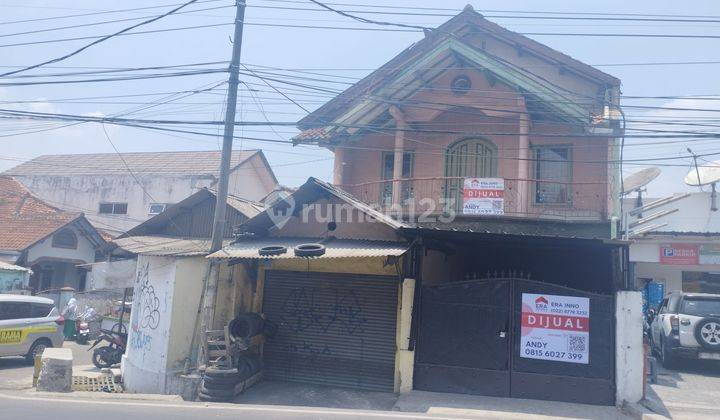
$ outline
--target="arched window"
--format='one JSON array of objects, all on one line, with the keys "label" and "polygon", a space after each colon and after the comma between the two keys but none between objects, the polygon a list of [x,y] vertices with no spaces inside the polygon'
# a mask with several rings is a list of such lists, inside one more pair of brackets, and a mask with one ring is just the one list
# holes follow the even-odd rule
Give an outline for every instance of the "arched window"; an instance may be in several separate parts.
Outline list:
[{"label": "arched window", "polygon": [[445,176],[457,179],[449,179],[446,183],[446,197],[448,206],[455,206],[455,211],[462,208],[463,178],[488,178],[497,176],[497,147],[491,142],[485,139],[473,138],[458,141],[450,145],[447,150],[445,156]]},{"label": "arched window", "polygon": [[52,247],[61,248],[76,249],[78,244],[78,240],[76,235],[70,228],[66,228],[59,231],[53,235],[52,240]]}]

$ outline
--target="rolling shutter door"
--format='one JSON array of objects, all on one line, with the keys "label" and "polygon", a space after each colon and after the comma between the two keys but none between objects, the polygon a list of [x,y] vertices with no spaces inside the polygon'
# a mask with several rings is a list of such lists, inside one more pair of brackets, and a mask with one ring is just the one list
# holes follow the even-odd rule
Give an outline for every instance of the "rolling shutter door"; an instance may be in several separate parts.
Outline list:
[{"label": "rolling shutter door", "polygon": [[393,391],[394,385],[396,318],[398,291],[397,279],[393,277],[328,273],[315,273],[284,271],[267,271],[265,281],[263,311],[267,318],[279,325],[276,336],[267,340],[264,349],[266,378],[377,391]]}]

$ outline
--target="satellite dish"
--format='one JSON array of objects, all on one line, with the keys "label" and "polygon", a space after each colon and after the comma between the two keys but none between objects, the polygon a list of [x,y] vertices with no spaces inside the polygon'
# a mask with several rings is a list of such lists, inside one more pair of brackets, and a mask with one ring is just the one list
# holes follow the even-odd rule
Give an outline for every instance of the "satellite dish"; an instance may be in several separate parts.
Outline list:
[{"label": "satellite dish", "polygon": [[684,179],[685,183],[690,186],[696,186],[698,187],[706,185],[711,185],[712,189],[711,198],[711,211],[718,211],[717,201],[716,183],[720,181],[720,161],[711,162],[702,166],[698,166],[695,160],[695,167],[688,172]]},{"label": "satellite dish", "polygon": [[[635,209],[643,207],[642,195],[644,191],[644,187],[660,175],[661,172],[659,168],[655,167],[650,167],[632,174],[623,180],[623,195],[627,195],[637,191],[637,196]],[[642,218],[642,212],[638,213],[638,218]]]},{"label": "satellite dish", "polygon": [[655,167],[650,167],[632,174],[623,180],[623,194],[629,194],[636,191],[639,191],[653,180],[659,176],[661,172],[659,168]]}]

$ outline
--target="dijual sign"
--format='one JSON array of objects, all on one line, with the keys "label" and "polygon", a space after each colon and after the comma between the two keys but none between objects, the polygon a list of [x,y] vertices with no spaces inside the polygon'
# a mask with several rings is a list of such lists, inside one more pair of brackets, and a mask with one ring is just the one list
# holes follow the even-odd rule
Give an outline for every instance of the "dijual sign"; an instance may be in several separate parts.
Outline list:
[{"label": "dijual sign", "polygon": [[589,364],[589,298],[579,297],[522,293],[521,332],[520,357],[574,363]]},{"label": "dijual sign", "polygon": [[463,214],[494,215],[504,215],[504,179],[500,178],[465,178],[463,184]]}]

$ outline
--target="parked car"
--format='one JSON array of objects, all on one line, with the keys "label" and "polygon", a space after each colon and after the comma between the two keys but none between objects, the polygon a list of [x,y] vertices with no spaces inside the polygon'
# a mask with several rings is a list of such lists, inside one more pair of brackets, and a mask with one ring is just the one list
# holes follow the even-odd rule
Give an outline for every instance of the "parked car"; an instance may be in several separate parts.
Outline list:
[{"label": "parked car", "polygon": [[63,331],[64,319],[60,316],[51,299],[31,296],[17,295],[6,295],[0,294],[0,356],[24,356],[30,362],[38,355],[42,354],[46,347],[62,347],[64,339]]},{"label": "parked car", "polygon": [[673,292],[663,299],[657,313],[651,321],[650,331],[652,351],[659,357],[662,364],[667,367],[671,367],[679,358],[713,360],[720,360],[720,295],[713,294]]}]

